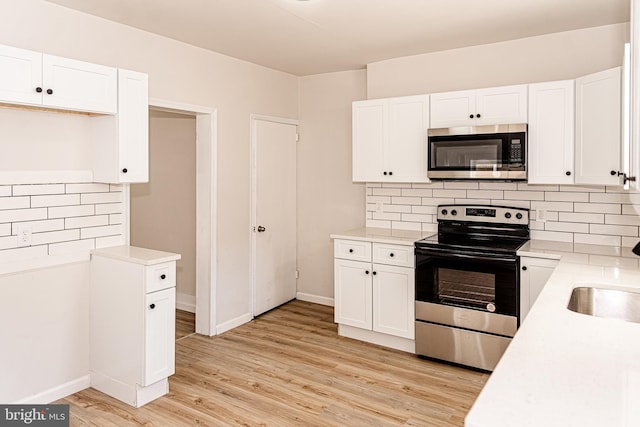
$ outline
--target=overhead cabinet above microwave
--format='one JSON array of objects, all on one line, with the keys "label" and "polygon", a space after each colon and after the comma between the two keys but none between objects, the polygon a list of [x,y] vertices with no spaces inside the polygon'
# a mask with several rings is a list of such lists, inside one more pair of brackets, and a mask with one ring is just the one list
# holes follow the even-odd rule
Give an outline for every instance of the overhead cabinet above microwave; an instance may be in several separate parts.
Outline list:
[{"label": "overhead cabinet above microwave", "polygon": [[430,95],[431,105],[430,128],[446,128],[464,126],[501,125],[506,124],[527,123],[527,85],[518,85],[432,94]]},{"label": "overhead cabinet above microwave", "polygon": [[112,114],[117,113],[117,69],[111,67],[74,60],[13,47],[0,45],[0,103],[16,104],[95,113]]}]

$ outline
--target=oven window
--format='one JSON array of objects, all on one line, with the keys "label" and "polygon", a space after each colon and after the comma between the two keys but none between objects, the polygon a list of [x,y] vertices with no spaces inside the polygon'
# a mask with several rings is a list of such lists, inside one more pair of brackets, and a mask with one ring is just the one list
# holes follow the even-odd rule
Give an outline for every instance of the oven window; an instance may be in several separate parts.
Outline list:
[{"label": "oven window", "polygon": [[430,144],[430,150],[431,168],[442,169],[485,170],[500,170],[502,163],[502,139],[488,139],[480,141],[476,140],[440,141],[432,141]]},{"label": "oven window", "polygon": [[470,305],[485,308],[488,303],[495,303],[495,274],[451,269],[447,268],[437,268],[436,272],[438,285],[437,292],[439,293],[438,300],[443,303],[450,303],[456,305]]}]

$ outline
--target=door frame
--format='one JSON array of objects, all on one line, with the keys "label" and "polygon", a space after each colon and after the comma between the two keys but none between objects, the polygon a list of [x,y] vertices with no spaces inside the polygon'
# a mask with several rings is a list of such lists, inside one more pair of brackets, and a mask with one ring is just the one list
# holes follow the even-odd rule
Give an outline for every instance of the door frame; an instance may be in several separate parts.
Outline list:
[{"label": "door frame", "polygon": [[[196,333],[211,336],[216,335],[216,305],[217,271],[216,259],[217,243],[217,182],[217,108],[186,104],[161,99],[149,98],[149,109],[160,111],[190,115],[196,117],[196,310],[195,329]],[[126,204],[127,219],[130,217],[130,198],[125,196]],[[128,245],[130,239],[130,224],[127,220],[126,228],[126,240]]]},{"label": "door frame", "polygon": [[[251,187],[250,192],[250,265],[250,283],[251,287],[250,310],[251,318],[254,318],[255,309],[254,305],[256,284],[255,276],[257,255],[257,249],[256,234],[255,230],[257,217],[257,184],[256,180],[257,176],[256,172],[257,160],[257,142],[256,121],[265,121],[296,126],[299,132],[299,120],[265,115],[251,114],[250,119],[250,183]],[[296,238],[296,247],[297,245],[297,236]]]}]

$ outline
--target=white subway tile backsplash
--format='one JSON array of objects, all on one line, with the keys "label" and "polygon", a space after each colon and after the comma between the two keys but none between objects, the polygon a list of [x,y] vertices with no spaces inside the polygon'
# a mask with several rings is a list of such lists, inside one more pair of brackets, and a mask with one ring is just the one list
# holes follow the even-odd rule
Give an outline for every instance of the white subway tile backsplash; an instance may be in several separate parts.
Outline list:
[{"label": "white subway tile backsplash", "polygon": [[421,204],[424,205],[433,206],[437,206],[441,204],[453,204],[456,200],[452,198],[422,198]]},{"label": "white subway tile backsplash", "polygon": [[480,187],[478,182],[461,182],[451,181],[448,181],[444,182],[444,189],[463,189],[476,190]]},{"label": "white subway tile backsplash", "polygon": [[81,183],[77,184],[66,184],[66,193],[70,194],[75,193],[95,193],[110,192],[111,188],[109,184],[93,183]]},{"label": "white subway tile backsplash", "polygon": [[574,212],[595,213],[608,213],[619,214],[621,210],[621,204],[589,203],[574,203]]},{"label": "white subway tile backsplash", "polygon": [[640,215],[640,205],[622,205],[622,214],[625,215]]},{"label": "white subway tile backsplash", "polygon": [[412,222],[416,222],[420,223],[425,222],[433,222],[433,215],[419,214],[401,214],[402,216],[401,217],[402,221]]},{"label": "white subway tile backsplash", "polygon": [[392,229],[403,230],[417,231],[421,231],[421,223],[419,222],[411,222],[397,221],[393,221],[392,224]]},{"label": "white subway tile backsplash", "polygon": [[411,197],[432,197],[433,195],[433,190],[431,189],[420,189],[412,188],[410,189],[402,189],[402,196]]},{"label": "white subway tile backsplash", "polygon": [[95,209],[94,205],[79,205],[75,206],[71,206],[55,207],[48,208],[48,218],[64,218],[68,217],[89,216],[95,214]]},{"label": "white subway tile backsplash", "polygon": [[503,191],[495,190],[468,190],[466,197],[470,199],[503,199]]},{"label": "white subway tile backsplash", "polygon": [[403,189],[395,188],[372,188],[372,195],[377,196],[401,196],[402,194]]},{"label": "white subway tile backsplash", "polygon": [[590,224],[588,232],[592,234],[603,234],[623,236],[638,236],[638,226],[611,225],[601,224]]},{"label": "white subway tile backsplash", "polygon": [[[391,204],[391,197],[389,196],[375,196],[371,195],[366,197],[367,204],[368,203],[376,203]],[[106,209],[113,204],[105,204],[103,205],[98,205],[98,206],[102,211],[102,209]],[[100,212],[103,213],[112,213],[110,212]]]},{"label": "white subway tile backsplash", "polygon": [[19,209],[26,208],[30,208],[30,198],[25,196],[26,197],[14,197],[0,198],[0,210]]},{"label": "white subway tile backsplash", "polygon": [[544,192],[540,191],[504,191],[504,200],[530,200],[532,201],[537,200],[544,200]]},{"label": "white subway tile backsplash", "polygon": [[421,198],[417,197],[392,197],[391,199],[391,203],[394,204],[414,205],[418,204],[417,205],[421,204]]},{"label": "white subway tile backsplash", "polygon": [[545,201],[543,202],[539,201],[531,201],[531,209],[535,210],[542,209],[549,211],[556,211],[573,212],[573,203],[569,202],[555,202]]},{"label": "white subway tile backsplash", "polygon": [[625,247],[632,247],[636,245],[636,244],[640,242],[640,239],[636,237],[630,237],[622,236],[622,246]]},{"label": "white subway tile backsplash", "polygon": [[549,201],[572,202],[589,202],[589,193],[565,192],[545,192],[545,200]]},{"label": "white subway tile backsplash", "polygon": [[[91,248],[125,244],[124,227],[125,220],[123,199],[124,194],[122,185],[114,185],[94,183],[54,184],[20,184],[0,186],[0,263],[25,261],[34,258],[75,253],[87,254]],[[31,227],[31,246],[17,247],[17,230],[22,224]],[[411,206],[405,206],[410,213]]]},{"label": "white subway tile backsplash", "polygon": [[71,229],[87,227],[91,227],[109,225],[109,215],[98,215],[96,216],[73,217],[65,219],[65,229]]},{"label": "white subway tile backsplash", "polygon": [[589,233],[589,224],[584,223],[562,222],[552,222],[546,221],[544,229],[550,231],[575,232],[585,233]]},{"label": "white subway tile backsplash", "polygon": [[410,207],[411,208],[410,212],[416,214],[426,214],[433,215],[437,214],[437,206],[427,206],[419,205],[417,206],[415,205]]},{"label": "white subway tile backsplash", "polygon": [[436,198],[466,198],[466,190],[441,189],[443,190],[433,190],[433,197]]},{"label": "white subway tile backsplash", "polygon": [[69,194],[67,195],[53,195],[35,196],[31,197],[31,206],[35,208],[36,207],[48,207],[63,206],[76,205],[80,204],[80,194]]},{"label": "white subway tile backsplash", "polygon": [[573,242],[573,238],[574,234],[567,232],[560,232],[536,230],[530,230],[530,236],[532,239],[547,240],[563,242],[567,242],[569,243]]},{"label": "white subway tile backsplash", "polygon": [[632,203],[629,194],[619,193],[589,193],[590,197],[589,201],[593,203],[616,203],[627,204]]},{"label": "white subway tile backsplash", "polygon": [[502,182],[479,182],[479,190],[509,190],[514,191],[518,189],[518,183]]},{"label": "white subway tile backsplash", "polygon": [[595,223],[604,223],[604,214],[577,213],[561,212],[559,214],[559,221],[566,222],[572,222]]},{"label": "white subway tile backsplash", "polygon": [[487,199],[477,199],[461,198],[457,198],[453,201],[457,204],[470,204],[489,205],[491,200]]},{"label": "white subway tile backsplash", "polygon": [[[389,212],[406,213],[410,213],[412,210],[412,205],[383,205],[383,212]],[[375,206],[373,210],[375,211]]]},{"label": "white subway tile backsplash", "polygon": [[92,227],[80,229],[80,238],[84,239],[117,235],[123,234],[123,229],[122,225],[118,224],[119,225],[112,225],[97,227]]},{"label": "white subway tile backsplash", "polygon": [[514,207],[527,209],[531,209],[531,206],[532,202],[523,200],[519,201],[515,200],[509,200],[507,203],[505,200],[501,199],[495,199],[490,201],[490,204],[493,205],[498,206],[502,206],[506,205],[510,207]]},{"label": "white subway tile backsplash", "polygon": [[112,192],[108,193],[85,193],[81,194],[81,204],[87,204],[114,203],[122,201],[122,193],[118,192]]},{"label": "white subway tile backsplash", "polygon": [[594,234],[580,234],[576,233],[574,236],[574,242],[577,243],[614,246],[621,246],[621,236],[598,235]]},{"label": "white subway tile backsplash", "polygon": [[17,185],[13,186],[13,196],[36,195],[40,195],[65,194],[65,188],[64,184],[32,184],[28,185]]},{"label": "white subway tile backsplash", "polygon": [[401,213],[389,212],[373,212],[373,214],[372,218],[375,220],[400,220],[401,218]]},{"label": "white subway tile backsplash", "polygon": [[629,225],[640,226],[640,216],[624,215],[620,215],[606,214],[605,217],[605,224],[625,225]]},{"label": "white subway tile backsplash", "polygon": [[558,191],[558,185],[544,185],[536,184],[518,183],[517,186],[517,190],[520,191]]},{"label": "white subway tile backsplash", "polygon": [[391,221],[386,221],[370,219],[367,219],[366,223],[366,227],[383,228],[387,229],[391,229]]},{"label": "white subway tile backsplash", "polygon": [[605,192],[605,187],[601,186],[591,186],[571,185],[562,185],[558,188],[560,192],[578,192],[597,193],[601,193]]}]

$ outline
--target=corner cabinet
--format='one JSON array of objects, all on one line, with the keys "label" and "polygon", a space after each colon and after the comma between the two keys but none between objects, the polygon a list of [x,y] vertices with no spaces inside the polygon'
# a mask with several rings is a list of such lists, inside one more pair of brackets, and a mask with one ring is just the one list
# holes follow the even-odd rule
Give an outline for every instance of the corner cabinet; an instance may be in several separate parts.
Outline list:
[{"label": "corner cabinet", "polygon": [[118,114],[114,116],[103,116],[91,118],[94,127],[93,172],[95,182],[118,183],[135,183],[148,182],[149,173],[148,158],[149,154],[148,105],[148,74],[126,70],[118,69]]},{"label": "corner cabinet", "polygon": [[414,253],[413,246],[398,245],[355,240],[335,239],[334,246],[335,320],[339,325],[339,334],[410,352],[415,352],[415,292]]},{"label": "corner cabinet", "polygon": [[429,95],[424,95],[352,102],[352,113],[353,181],[374,182],[429,182],[426,176],[427,164],[427,130],[429,126]]},{"label": "corner cabinet", "polygon": [[521,267],[520,276],[520,325],[524,321],[535,301],[559,262],[557,259],[553,259],[530,257],[521,257],[520,262]]},{"label": "corner cabinet", "polygon": [[443,128],[461,126],[473,126],[518,123],[527,123],[527,85],[514,85],[501,87],[431,94],[431,105],[430,128]]},{"label": "corner cabinet", "polygon": [[117,110],[116,88],[117,84],[117,68],[109,67],[7,46],[0,45],[0,102],[12,104],[39,106],[46,108],[60,109],[105,114],[115,114]]},{"label": "corner cabinet", "polygon": [[139,407],[167,393],[169,385],[167,378],[175,372],[175,292],[176,281],[175,264],[181,255],[128,246],[120,246],[93,250],[90,264],[91,273],[90,296],[90,375],[92,387],[135,407]]}]

